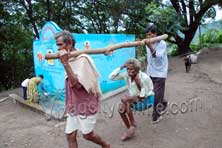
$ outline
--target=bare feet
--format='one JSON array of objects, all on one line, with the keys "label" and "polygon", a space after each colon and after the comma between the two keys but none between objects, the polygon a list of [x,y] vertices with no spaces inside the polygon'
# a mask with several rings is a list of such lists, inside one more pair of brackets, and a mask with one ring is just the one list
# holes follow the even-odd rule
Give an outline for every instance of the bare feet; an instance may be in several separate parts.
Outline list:
[{"label": "bare feet", "polygon": [[111,148],[110,144],[105,144],[107,145],[102,147],[103,148]]},{"label": "bare feet", "polygon": [[127,140],[133,137],[135,133],[136,128],[133,126],[132,126],[127,130],[129,131],[124,132],[124,133],[121,138],[122,142],[123,141]]}]

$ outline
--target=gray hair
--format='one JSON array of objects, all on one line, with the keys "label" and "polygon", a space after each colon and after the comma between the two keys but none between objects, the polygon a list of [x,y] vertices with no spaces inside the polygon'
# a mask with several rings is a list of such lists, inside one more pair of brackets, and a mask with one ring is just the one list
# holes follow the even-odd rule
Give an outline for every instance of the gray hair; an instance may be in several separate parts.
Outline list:
[{"label": "gray hair", "polygon": [[128,64],[132,64],[135,65],[135,69],[138,73],[140,71],[141,67],[140,61],[134,58],[131,58],[126,61],[127,66]]},{"label": "gray hair", "polygon": [[69,31],[65,30],[57,33],[56,33],[55,37],[56,41],[59,37],[63,37],[63,42],[66,44],[68,44],[71,39],[73,43],[73,47],[75,47],[75,44],[76,42],[73,36]]}]

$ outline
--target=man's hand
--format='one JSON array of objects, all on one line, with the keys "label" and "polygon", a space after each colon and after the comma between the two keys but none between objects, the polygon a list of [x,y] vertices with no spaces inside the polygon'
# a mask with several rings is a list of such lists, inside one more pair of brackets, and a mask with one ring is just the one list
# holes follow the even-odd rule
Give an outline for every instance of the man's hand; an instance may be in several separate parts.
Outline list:
[{"label": "man's hand", "polygon": [[108,56],[106,55],[111,55],[114,51],[112,48],[111,50],[109,49],[105,51],[104,54],[104,55]]},{"label": "man's hand", "polygon": [[139,97],[138,95],[138,101],[143,102],[145,99],[145,97]]},{"label": "man's hand", "polygon": [[153,47],[153,43],[149,40],[151,39],[147,39],[144,41],[145,43],[148,47],[149,48],[152,55],[152,57],[156,57],[156,52],[154,48]]},{"label": "man's hand", "polygon": [[59,58],[61,62],[64,66],[65,69],[68,76],[68,79],[73,87],[74,86],[77,84],[78,84],[79,80],[78,82],[78,76],[75,74],[73,72],[69,64],[69,52],[68,52],[65,50],[61,50],[58,52]]},{"label": "man's hand", "polygon": [[123,64],[120,68],[121,70],[127,67],[127,66],[126,62],[125,64]]},{"label": "man's hand", "polygon": [[68,77],[68,79],[72,85],[72,86],[76,86],[79,82],[78,77],[78,75],[74,74],[73,75]]},{"label": "man's hand", "polygon": [[154,47],[152,45],[152,41],[151,43],[150,39],[147,39],[144,41],[146,45],[150,48]]},{"label": "man's hand", "polygon": [[65,50],[61,50],[58,52],[59,58],[60,60],[63,65],[69,64],[68,63],[69,57],[69,53]]},{"label": "man's hand", "polygon": [[141,91],[142,85],[141,86],[141,81],[139,77],[139,74],[137,74],[135,78],[134,79],[134,80],[136,84],[138,89]]}]

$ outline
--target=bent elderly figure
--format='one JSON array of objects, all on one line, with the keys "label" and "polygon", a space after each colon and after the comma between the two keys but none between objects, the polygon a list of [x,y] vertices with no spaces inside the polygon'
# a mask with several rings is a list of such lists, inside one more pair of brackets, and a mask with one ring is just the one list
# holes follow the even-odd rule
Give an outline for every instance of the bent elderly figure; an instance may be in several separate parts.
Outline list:
[{"label": "bent elderly figure", "polygon": [[28,88],[27,86],[28,91],[27,98],[29,102],[39,103],[37,102],[39,102],[39,98],[38,85],[40,85],[42,90],[45,92],[46,92],[43,86],[42,81],[44,77],[44,76],[40,74],[39,76],[31,78],[28,83]]},{"label": "bent elderly figure", "polygon": [[[124,79],[126,81],[128,90],[128,95],[123,96],[119,107],[119,112],[122,119],[127,129],[128,130],[122,134],[121,140],[125,140],[129,139],[133,137],[135,133],[136,127],[137,126],[132,111],[141,111],[145,110],[151,106],[152,106],[154,100],[153,85],[152,81],[149,76],[145,73],[141,71],[140,62],[136,59],[128,59],[125,64],[116,69],[109,75],[109,79],[114,80],[120,80]],[[127,71],[128,72],[121,73],[121,72],[125,67]]]}]

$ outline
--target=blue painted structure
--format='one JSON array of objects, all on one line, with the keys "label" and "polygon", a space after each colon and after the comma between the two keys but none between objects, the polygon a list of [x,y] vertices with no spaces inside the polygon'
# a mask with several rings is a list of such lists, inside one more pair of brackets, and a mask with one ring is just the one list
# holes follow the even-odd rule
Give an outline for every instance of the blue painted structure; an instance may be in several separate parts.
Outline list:
[{"label": "blue painted structure", "polygon": [[[36,75],[43,74],[44,76],[43,84],[46,90],[51,94],[57,94],[59,98],[64,99],[64,69],[61,63],[57,60],[45,60],[44,57],[46,53],[56,53],[58,50],[54,39],[54,35],[58,32],[63,31],[58,25],[53,22],[47,22],[43,27],[41,31],[39,40],[34,40],[33,45],[33,51],[34,67]],[[135,57],[135,46],[130,48],[126,48],[115,51],[112,55],[106,56],[102,54],[98,55],[90,55],[93,59],[95,63],[100,74],[100,78],[99,80],[101,88],[103,93],[114,90],[126,84],[124,81],[112,81],[108,79],[108,76],[111,71],[124,63],[127,59],[131,57]],[[135,41],[135,35],[115,34],[73,34],[76,41],[76,48],[81,50],[86,49],[93,49],[106,47],[111,45],[128,41]]]}]

